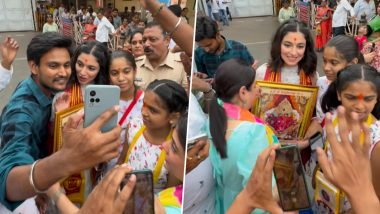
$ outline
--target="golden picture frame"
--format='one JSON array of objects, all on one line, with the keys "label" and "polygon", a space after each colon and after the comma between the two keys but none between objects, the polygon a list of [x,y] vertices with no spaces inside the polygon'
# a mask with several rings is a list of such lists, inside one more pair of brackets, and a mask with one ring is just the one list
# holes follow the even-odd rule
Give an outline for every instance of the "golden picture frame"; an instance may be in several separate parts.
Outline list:
[{"label": "golden picture frame", "polygon": [[310,124],[317,98],[318,91],[318,87],[280,83],[276,83],[264,81],[256,81],[256,84],[261,88],[261,96],[254,101],[252,112],[270,126],[271,126],[280,141],[303,139],[307,129]]},{"label": "golden picture frame", "polygon": [[62,146],[62,129],[65,124],[68,120],[70,116],[84,108],[84,106],[82,102],[81,104],[79,104],[59,112],[56,112],[55,115],[55,120],[54,125],[55,123],[54,130],[54,141],[53,152],[55,152],[59,150]]}]

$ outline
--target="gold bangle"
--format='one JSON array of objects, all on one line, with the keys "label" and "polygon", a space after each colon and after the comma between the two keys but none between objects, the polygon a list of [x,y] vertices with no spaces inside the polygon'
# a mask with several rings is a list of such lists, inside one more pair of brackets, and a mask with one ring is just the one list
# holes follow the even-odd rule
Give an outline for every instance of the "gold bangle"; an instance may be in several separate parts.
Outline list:
[{"label": "gold bangle", "polygon": [[152,17],[154,17],[158,15],[163,9],[165,5],[164,3],[161,3],[160,6],[156,11],[152,12]]}]

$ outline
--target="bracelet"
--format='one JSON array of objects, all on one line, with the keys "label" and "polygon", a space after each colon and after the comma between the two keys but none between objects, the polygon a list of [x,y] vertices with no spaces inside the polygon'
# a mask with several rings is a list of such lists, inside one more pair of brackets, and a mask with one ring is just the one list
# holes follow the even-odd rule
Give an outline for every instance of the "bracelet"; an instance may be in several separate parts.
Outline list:
[{"label": "bracelet", "polygon": [[30,184],[36,193],[45,193],[48,191],[46,190],[41,190],[37,189],[34,183],[33,174],[34,174],[34,170],[35,166],[39,160],[37,160],[32,164],[29,176],[29,180]]},{"label": "bracelet", "polygon": [[152,17],[154,17],[158,15],[163,9],[165,5],[164,3],[161,3],[160,6],[156,11],[152,12]]},{"label": "bracelet", "polygon": [[182,18],[179,17],[177,22],[173,30],[169,33],[168,34],[169,36],[173,36],[172,35],[178,28],[181,23],[182,19]]}]

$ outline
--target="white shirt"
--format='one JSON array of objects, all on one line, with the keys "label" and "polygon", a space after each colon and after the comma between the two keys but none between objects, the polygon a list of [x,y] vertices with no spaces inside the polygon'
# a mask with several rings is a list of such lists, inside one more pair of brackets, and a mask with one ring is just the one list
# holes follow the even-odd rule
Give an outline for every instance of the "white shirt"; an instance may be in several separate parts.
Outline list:
[{"label": "white shirt", "polygon": [[223,10],[226,10],[227,4],[222,3],[225,1],[223,0],[218,0],[219,4],[219,8]]},{"label": "white shirt", "polygon": [[368,2],[365,0],[359,0],[355,3],[354,7],[354,11],[356,15],[357,19],[360,19],[362,14],[365,13],[367,21],[369,21],[372,17],[376,16],[376,12],[375,5],[373,0],[370,0],[370,2]]},{"label": "white shirt", "polygon": [[83,15],[83,11],[81,9],[77,11],[77,15]]},{"label": "white shirt", "polygon": [[212,0],[211,4],[212,12],[213,13],[219,13],[219,9],[220,9],[217,3],[218,0]]},{"label": "white shirt", "polygon": [[[300,82],[300,77],[298,74],[298,66],[294,66],[292,67],[282,67],[281,70],[281,81],[282,83],[297,84],[297,86]],[[261,65],[256,71],[256,75],[255,80],[264,80],[265,75],[268,65],[266,62],[265,64]]]},{"label": "white shirt", "polygon": [[325,114],[322,110],[321,105],[322,99],[328,88],[331,82],[328,80],[326,76],[321,76],[323,77],[319,77],[317,81],[317,85],[319,89],[318,92],[318,94],[316,106],[316,115],[319,122],[323,122],[321,121],[325,118]]},{"label": "white shirt", "polygon": [[108,42],[109,38],[109,32],[114,33],[115,33],[115,29],[114,27],[104,15],[101,20],[97,23],[96,38],[97,41],[102,42]]},{"label": "white shirt", "polygon": [[10,70],[5,69],[1,64],[0,62],[0,91],[1,91],[6,88],[6,87],[9,83],[11,79],[13,71],[13,67],[11,66]]},{"label": "white shirt", "polygon": [[347,20],[347,13],[350,12],[350,16],[355,16],[355,12],[351,5],[346,1],[348,0],[339,0],[341,1],[337,3],[337,7],[333,15],[332,23],[332,27],[339,27],[346,26]]}]

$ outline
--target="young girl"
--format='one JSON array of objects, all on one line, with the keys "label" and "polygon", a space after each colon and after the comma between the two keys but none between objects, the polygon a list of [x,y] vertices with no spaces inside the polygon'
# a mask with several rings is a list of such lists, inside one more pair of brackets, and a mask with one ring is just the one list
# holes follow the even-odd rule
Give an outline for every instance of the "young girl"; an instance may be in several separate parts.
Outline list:
[{"label": "young girl", "polygon": [[362,50],[364,45],[368,40],[366,36],[367,32],[367,28],[366,23],[361,25],[360,26],[358,30],[358,34],[354,37],[357,42],[359,46],[359,50],[361,51]]},{"label": "young girl", "polygon": [[317,67],[317,57],[314,48],[313,38],[308,28],[302,23],[296,20],[290,20],[284,22],[277,30],[272,41],[271,56],[269,63],[261,65],[257,70],[255,79],[260,80],[295,84],[300,85],[315,85],[317,78],[316,65]]},{"label": "young girl", "polygon": [[[134,57],[128,52],[124,51],[113,51],[110,56],[109,77],[111,84],[116,85],[120,87],[120,103],[119,101],[120,110],[118,114],[118,118],[119,124],[122,128],[121,135],[122,145],[124,145],[125,139],[125,132],[127,125],[134,118],[141,118],[141,111],[143,104],[144,95],[144,91],[139,89],[134,83],[136,74],[136,65]],[[107,171],[113,168],[116,163],[118,158],[115,158],[108,163],[107,167]],[[121,153],[122,146],[120,150]]]},{"label": "young girl", "polygon": [[166,167],[164,166],[165,152],[162,151],[162,143],[171,138],[172,130],[182,112],[186,111],[188,104],[188,98],[185,90],[177,83],[173,81],[164,79],[165,80],[157,80],[149,84],[145,92],[142,110],[141,109],[142,119],[134,118],[128,125],[126,133],[126,141],[121,155],[119,159],[119,163],[126,162],[135,170],[142,169],[149,169],[153,171],[154,187],[156,193],[162,190],[167,186],[168,180]]},{"label": "young girl", "polygon": [[[336,111],[338,106],[341,105],[345,108],[345,117],[347,121],[348,129],[351,130],[349,122],[353,120],[352,117],[351,112],[357,113],[359,120],[367,124],[370,128],[372,149],[370,157],[371,161],[373,183],[378,196],[380,192],[380,172],[380,165],[378,161],[380,157],[380,147],[376,146],[380,140],[380,122],[375,119],[380,117],[380,75],[372,66],[357,64],[355,65],[350,65],[337,74],[337,79],[332,83],[331,83],[322,100],[322,110],[325,112],[331,112],[333,124],[335,127],[337,137],[339,135],[338,131]],[[326,141],[324,146],[326,149],[328,157],[332,159],[331,150],[328,142]],[[348,211],[351,207],[346,197],[343,204],[343,211]],[[326,131],[324,131],[324,137],[326,140]]]},{"label": "young girl", "polygon": [[316,84],[319,88],[318,93],[316,107],[316,117],[312,121],[305,134],[304,140],[301,140],[298,142],[301,149],[306,148],[309,144],[309,138],[319,131],[320,133],[322,130],[320,123],[321,123],[325,115],[321,108],[321,104],[322,98],[325,93],[331,82],[335,81],[337,75],[339,71],[351,64],[364,63],[364,59],[359,51],[359,47],[357,43],[352,37],[344,35],[340,35],[331,39],[327,44],[323,52],[323,68],[326,76],[319,77]]},{"label": "young girl", "polygon": [[317,117],[320,123],[324,117],[324,114],[322,110],[320,105],[322,97],[326,91],[330,83],[336,79],[337,73],[348,65],[360,63],[364,63],[363,58],[359,51],[359,47],[356,41],[352,37],[344,35],[340,35],[331,39],[327,44],[324,50],[323,55],[323,68],[326,76],[319,77],[317,81],[317,85],[319,88],[316,108],[317,110]]},{"label": "young girl", "polygon": [[[238,59],[231,59],[222,63],[217,70],[214,81],[215,85],[216,96],[212,101],[209,112],[210,126],[210,131],[212,139],[209,156],[213,167],[213,172],[216,183],[216,213],[225,213],[230,206],[237,195],[245,186],[254,166],[259,153],[273,143],[278,143],[278,140],[269,127],[265,125],[249,111],[256,96],[256,90],[254,82],[255,73],[250,66]],[[260,209],[253,213],[263,213]]]},{"label": "young girl", "polygon": [[180,184],[173,187],[167,188],[159,193],[159,205],[162,205],[165,209],[166,213],[171,214],[181,213],[182,203],[183,177],[185,169],[185,154],[187,131],[187,125],[188,115],[185,111],[180,117],[173,131],[173,135],[171,140],[164,143],[163,147],[166,153],[166,157],[165,161],[169,172],[180,181]]}]

